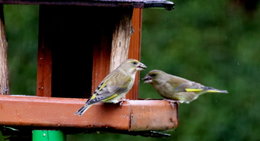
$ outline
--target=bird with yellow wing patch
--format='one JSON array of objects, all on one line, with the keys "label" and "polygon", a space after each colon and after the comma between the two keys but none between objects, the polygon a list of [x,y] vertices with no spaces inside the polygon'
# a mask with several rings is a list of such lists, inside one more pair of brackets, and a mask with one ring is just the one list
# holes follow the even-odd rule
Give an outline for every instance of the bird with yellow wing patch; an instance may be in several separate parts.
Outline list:
[{"label": "bird with yellow wing patch", "polygon": [[229,93],[225,90],[220,90],[210,87],[205,86],[199,83],[192,81],[176,76],[166,73],[160,70],[152,70],[143,78],[144,82],[152,85],[162,97],[176,101],[182,103],[189,103],[194,100],[195,100],[201,95],[207,93]]},{"label": "bird with yellow wing patch", "polygon": [[134,83],[136,72],[145,69],[146,67],[145,65],[137,60],[133,59],[129,59],[124,62],[118,67],[104,78],[103,80],[98,86],[89,100],[86,101],[85,105],[78,110],[75,114],[77,115],[81,115],[89,109],[93,104],[101,102],[108,103],[118,103],[124,99],[127,93],[132,87]]}]

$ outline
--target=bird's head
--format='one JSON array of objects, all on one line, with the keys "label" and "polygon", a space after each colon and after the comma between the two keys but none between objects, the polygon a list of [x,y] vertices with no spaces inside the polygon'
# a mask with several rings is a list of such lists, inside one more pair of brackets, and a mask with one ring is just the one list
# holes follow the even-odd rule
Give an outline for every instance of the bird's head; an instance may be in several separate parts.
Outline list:
[{"label": "bird's head", "polygon": [[136,71],[140,71],[145,69],[147,68],[146,65],[145,65],[139,61],[134,59],[129,59],[127,60],[121,64],[121,68],[122,68],[126,71],[131,73],[135,73]]},{"label": "bird's head", "polygon": [[147,74],[146,75],[143,79],[144,81],[144,83],[153,83],[159,81],[163,76],[164,72],[159,70],[153,70],[151,71]]}]

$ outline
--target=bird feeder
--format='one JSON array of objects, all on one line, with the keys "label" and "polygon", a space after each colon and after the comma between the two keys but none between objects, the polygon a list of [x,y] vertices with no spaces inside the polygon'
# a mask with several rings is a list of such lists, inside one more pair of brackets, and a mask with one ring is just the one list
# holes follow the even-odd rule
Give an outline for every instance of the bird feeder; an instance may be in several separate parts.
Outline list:
[{"label": "bird feeder", "polygon": [[173,2],[162,0],[56,0],[0,0],[0,4],[35,4],[39,5],[39,39],[38,54],[37,77],[37,87],[36,96],[17,96],[9,94],[7,60],[7,46],[4,28],[2,5],[0,8],[0,80],[0,125],[11,126],[28,127],[34,129],[62,129],[76,128],[81,130],[100,129],[108,129],[120,131],[138,131],[165,130],[177,127],[178,122],[177,117],[177,104],[172,104],[163,100],[138,100],[138,96],[139,74],[132,89],[127,95],[128,100],[121,105],[113,104],[96,104],[89,109],[83,116],[78,116],[74,115],[75,111],[83,105],[86,100],[105,76],[112,70],[116,68],[120,63],[128,58],[140,59],[141,25],[142,27],[142,8],[151,7],[163,7],[169,10],[173,8]]}]

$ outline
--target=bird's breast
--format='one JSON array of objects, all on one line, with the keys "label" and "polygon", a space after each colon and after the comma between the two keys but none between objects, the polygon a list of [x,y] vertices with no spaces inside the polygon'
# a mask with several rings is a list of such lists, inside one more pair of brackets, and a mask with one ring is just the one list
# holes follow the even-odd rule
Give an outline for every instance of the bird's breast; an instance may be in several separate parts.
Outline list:
[{"label": "bird's breast", "polygon": [[155,89],[159,92],[160,95],[166,98],[172,98],[174,95],[174,89],[170,84],[166,83],[159,85],[154,85]]}]

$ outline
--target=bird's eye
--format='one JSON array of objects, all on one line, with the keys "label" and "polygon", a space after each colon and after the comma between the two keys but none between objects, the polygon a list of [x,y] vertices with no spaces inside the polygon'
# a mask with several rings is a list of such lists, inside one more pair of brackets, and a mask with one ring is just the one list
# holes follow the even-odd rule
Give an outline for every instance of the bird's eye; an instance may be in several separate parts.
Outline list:
[{"label": "bird's eye", "polygon": [[154,77],[158,74],[150,74],[151,77]]},{"label": "bird's eye", "polygon": [[133,65],[137,65],[137,62],[133,61],[135,62],[132,62]]}]

